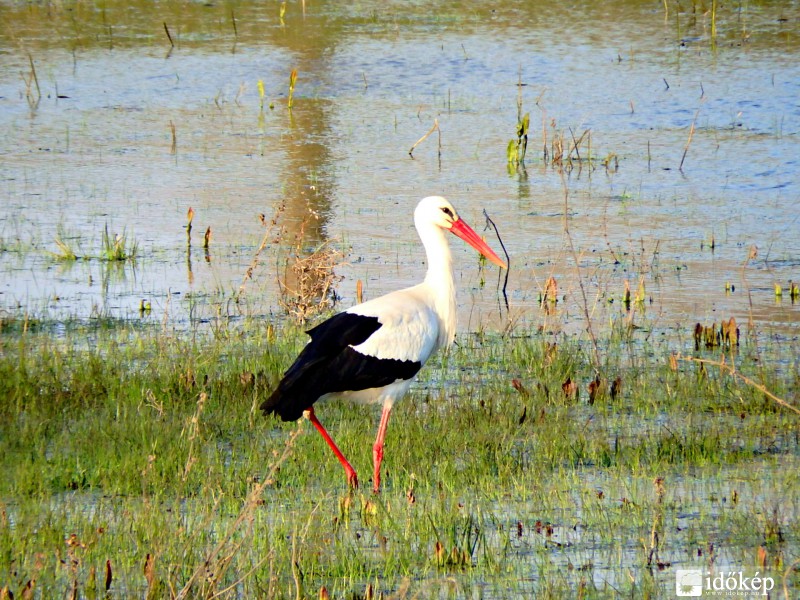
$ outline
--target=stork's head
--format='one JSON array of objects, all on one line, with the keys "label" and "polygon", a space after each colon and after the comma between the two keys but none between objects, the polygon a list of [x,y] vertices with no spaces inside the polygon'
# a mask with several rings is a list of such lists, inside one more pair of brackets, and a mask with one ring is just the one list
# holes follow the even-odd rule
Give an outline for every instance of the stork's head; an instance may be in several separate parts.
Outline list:
[{"label": "stork's head", "polygon": [[500,267],[507,268],[506,264],[466,222],[460,218],[452,204],[444,198],[439,196],[429,196],[420,201],[415,210],[414,219],[418,230],[427,226],[433,225],[452,233],[466,242],[492,262]]}]

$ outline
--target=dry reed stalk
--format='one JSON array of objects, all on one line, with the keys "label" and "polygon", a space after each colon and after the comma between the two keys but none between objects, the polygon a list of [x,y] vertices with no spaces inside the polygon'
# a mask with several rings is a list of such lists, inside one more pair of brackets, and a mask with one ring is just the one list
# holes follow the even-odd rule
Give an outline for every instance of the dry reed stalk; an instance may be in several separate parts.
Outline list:
[{"label": "dry reed stalk", "polygon": [[564,147],[563,134],[560,132],[554,129],[553,134],[553,140],[551,143],[551,165],[562,165],[564,157]]},{"label": "dry reed stalk", "polygon": [[[274,229],[277,225],[281,215],[284,211],[286,206],[283,200],[278,206],[272,219],[268,224],[266,218],[263,214],[259,215],[262,224],[266,229],[263,237],[244,276],[235,299],[237,303],[240,297],[245,293],[246,284],[252,277],[253,273],[259,262],[260,256],[267,244]],[[277,242],[279,238],[273,241]]]},{"label": "dry reed stalk", "polygon": [[546,119],[547,117],[545,109],[542,109],[542,136],[543,158],[543,162],[546,164],[548,161],[548,143],[547,134]]},{"label": "dry reed stalk", "polygon": [[174,123],[171,119],[169,122],[171,132],[171,136],[172,140],[170,153],[174,155],[177,153],[177,145],[176,128]]},{"label": "dry reed stalk", "polygon": [[[221,597],[227,594],[237,587],[258,569],[268,560],[274,558],[274,553],[272,550],[264,557],[255,563],[252,568],[240,576],[237,580],[233,582],[227,587],[222,589],[210,596],[211,599]],[[237,547],[237,551],[241,544],[241,542]],[[227,564],[231,564],[229,560]]]},{"label": "dry reed stalk", "polygon": [[700,109],[698,108],[695,114],[691,125],[689,134],[680,163],[679,167],[679,171],[682,171],[683,165],[688,152],[688,150],[694,135],[696,122]]},{"label": "dry reed stalk", "polygon": [[576,272],[583,303],[581,307],[586,321],[587,331],[592,343],[594,366],[596,370],[600,368],[601,362],[599,347],[597,338],[593,331],[592,323],[586,291],[580,271],[580,262],[571,235],[568,224],[569,217],[568,202],[569,195],[568,188],[564,174],[562,169],[561,176],[562,186],[564,190],[564,233],[568,241],[571,254],[575,264]]},{"label": "dry reed stalk", "polygon": [[438,131],[439,135],[438,136],[439,143],[438,146],[438,153],[441,157],[441,131],[438,123],[438,119],[434,119],[434,123],[431,129],[416,142],[412,146],[408,153],[413,159],[413,152],[417,146],[428,138],[434,131]]},{"label": "dry reed stalk", "polygon": [[573,145],[569,152],[570,157],[573,152],[574,152],[576,156],[576,160],[580,162],[581,158],[579,150],[579,147],[585,137],[589,134],[590,130],[586,129],[580,137],[581,138],[576,139],[573,131],[571,127],[569,129],[573,141]]},{"label": "dry reed stalk", "polygon": [[800,415],[800,408],[794,406],[785,400],[777,396],[768,390],[765,386],[754,381],[736,370],[735,365],[730,365],[725,362],[724,357],[719,361],[707,359],[703,359],[689,356],[684,356],[679,354],[674,357],[677,361],[691,362],[718,367],[721,371],[726,372],[733,377],[756,389],[778,404]]},{"label": "dry reed stalk", "polygon": [[188,427],[184,429],[186,433],[189,445],[182,479],[185,483],[191,471],[191,470],[197,459],[194,455],[195,441],[199,433],[199,422],[208,396],[205,392],[201,392],[196,403],[196,410],[189,422]]},{"label": "dry reed stalk", "polygon": [[31,68],[31,75],[34,82],[36,86],[37,94],[37,98],[36,103],[41,99],[41,92],[38,80],[38,76],[37,76],[34,62],[30,53],[29,56],[29,60]]},{"label": "dry reed stalk", "polygon": [[297,69],[295,67],[290,74],[289,89],[288,97],[287,102],[287,108],[291,111],[293,107],[293,102],[294,92],[296,84],[298,73]]},{"label": "dry reed stalk", "polygon": [[[296,428],[291,434],[285,445],[283,452],[270,466],[259,484],[254,487],[249,494],[243,507],[238,516],[228,529],[216,546],[209,552],[204,560],[195,569],[189,579],[175,597],[178,600],[184,600],[189,597],[194,583],[208,571],[212,565],[219,566],[219,558],[223,551],[227,549],[234,534],[244,522],[251,519],[256,509],[261,504],[261,497],[265,489],[274,483],[274,476],[279,468],[291,454],[295,441],[303,429],[301,420]],[[229,563],[232,558],[233,554],[229,554],[221,559]],[[236,545],[236,550],[240,549],[242,541]]]}]

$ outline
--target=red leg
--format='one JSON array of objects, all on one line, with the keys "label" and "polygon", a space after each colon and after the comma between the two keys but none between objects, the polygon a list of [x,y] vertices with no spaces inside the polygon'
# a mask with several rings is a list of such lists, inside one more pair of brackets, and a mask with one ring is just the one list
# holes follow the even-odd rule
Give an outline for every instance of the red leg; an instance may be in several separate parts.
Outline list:
[{"label": "red leg", "polygon": [[358,481],[356,472],[339,449],[332,438],[325,429],[316,416],[313,407],[304,412],[305,415],[322,436],[344,468],[346,473],[349,485],[354,488],[358,488]]},{"label": "red leg", "polygon": [[380,489],[380,472],[383,455],[384,440],[390,415],[392,409],[391,405],[384,405],[376,439],[373,449],[374,470],[373,481],[373,489],[374,493],[379,493]]}]

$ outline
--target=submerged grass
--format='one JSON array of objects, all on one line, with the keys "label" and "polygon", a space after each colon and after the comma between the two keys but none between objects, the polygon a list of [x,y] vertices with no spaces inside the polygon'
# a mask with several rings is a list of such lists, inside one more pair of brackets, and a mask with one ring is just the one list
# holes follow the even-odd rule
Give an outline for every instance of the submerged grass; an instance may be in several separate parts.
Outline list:
[{"label": "submerged grass", "polygon": [[[396,410],[387,436],[384,493],[348,492],[339,464],[307,424],[285,424],[262,417],[257,408],[306,339],[295,326],[249,322],[236,329],[182,336],[120,324],[94,331],[90,347],[82,334],[51,338],[43,324],[38,329],[6,328],[0,334],[0,584],[18,596],[29,586],[43,597],[70,595],[96,597],[108,582],[108,597],[366,597],[544,598],[673,597],[676,567],[755,566],[767,571],[796,596],[800,574],[791,568],[800,555],[800,422],[795,414],[723,370],[668,359],[675,349],[692,355],[692,349],[611,336],[598,340],[602,358],[598,374],[593,344],[536,333],[462,335],[452,351],[424,369],[422,379]],[[734,357],[739,371],[787,402],[797,405],[797,349],[789,346],[754,349],[744,344]],[[329,402],[317,411],[358,471],[369,474],[376,415],[372,408]],[[718,360],[722,350],[702,351],[694,356]]]}]

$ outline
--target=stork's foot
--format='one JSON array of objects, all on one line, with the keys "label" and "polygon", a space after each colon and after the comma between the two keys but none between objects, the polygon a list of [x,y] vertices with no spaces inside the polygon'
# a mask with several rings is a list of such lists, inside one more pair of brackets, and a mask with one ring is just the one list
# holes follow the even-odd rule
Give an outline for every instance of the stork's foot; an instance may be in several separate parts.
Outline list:
[{"label": "stork's foot", "polygon": [[375,469],[373,476],[373,486],[372,491],[374,495],[380,494],[381,481],[380,472],[380,461],[376,464],[378,465]]},{"label": "stork's foot", "polygon": [[353,489],[358,489],[359,485],[357,475],[354,469],[352,467],[348,470],[346,467],[346,473],[349,486]]}]

